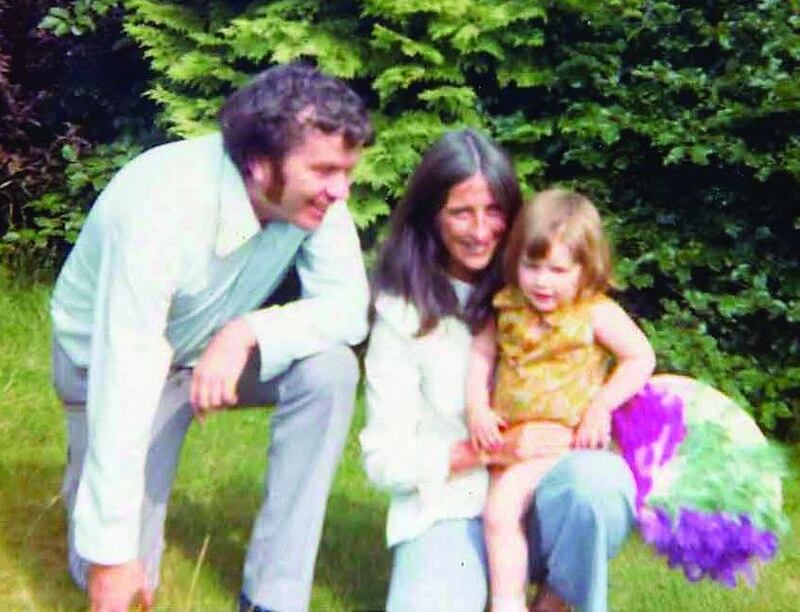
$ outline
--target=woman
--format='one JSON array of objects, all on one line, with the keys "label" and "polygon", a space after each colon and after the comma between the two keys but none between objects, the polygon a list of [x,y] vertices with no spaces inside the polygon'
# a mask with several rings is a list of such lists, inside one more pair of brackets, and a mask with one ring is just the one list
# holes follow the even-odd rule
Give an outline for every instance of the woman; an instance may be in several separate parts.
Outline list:
[{"label": "woman", "polygon": [[[379,257],[374,279],[375,317],[366,359],[367,425],[360,437],[367,474],[375,484],[392,492],[386,536],[393,553],[393,565],[386,610],[484,610],[487,598],[485,559],[481,520],[487,485],[486,465],[525,458],[548,444],[559,433],[540,428],[520,437],[518,447],[479,457],[467,440],[464,409],[464,391],[471,336],[491,315],[491,297],[502,284],[499,263],[507,227],[521,203],[520,191],[511,163],[498,147],[474,130],[448,133],[427,151],[410,180],[405,198],[392,214],[390,232]],[[585,610],[606,610],[607,561],[627,534],[632,521],[633,481],[622,459],[605,451],[572,451],[544,478],[537,489],[529,522],[532,580],[542,584],[533,607],[541,612],[558,609],[564,600]]]}]

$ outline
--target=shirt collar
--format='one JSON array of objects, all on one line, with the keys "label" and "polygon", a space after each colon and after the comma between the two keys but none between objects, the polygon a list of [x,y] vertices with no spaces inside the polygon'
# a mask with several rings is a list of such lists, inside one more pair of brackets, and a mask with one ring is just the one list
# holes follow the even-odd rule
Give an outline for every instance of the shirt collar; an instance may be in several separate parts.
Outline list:
[{"label": "shirt collar", "polygon": [[520,310],[527,311],[534,318],[540,321],[548,327],[553,328],[562,327],[570,312],[574,312],[575,308],[580,307],[585,300],[581,300],[568,307],[562,307],[552,312],[546,313],[541,313],[535,310],[529,301],[518,287],[512,285],[508,285],[495,295],[493,302],[493,306],[499,310]]},{"label": "shirt collar", "polygon": [[473,285],[449,275],[450,282],[456,295],[459,306],[463,309],[466,305],[474,289]]},{"label": "shirt collar", "polygon": [[243,180],[238,170],[227,154],[223,154],[221,166],[219,198],[219,223],[215,245],[215,254],[221,258],[232,253],[242,246],[261,230],[261,225],[254,213],[252,205]]}]

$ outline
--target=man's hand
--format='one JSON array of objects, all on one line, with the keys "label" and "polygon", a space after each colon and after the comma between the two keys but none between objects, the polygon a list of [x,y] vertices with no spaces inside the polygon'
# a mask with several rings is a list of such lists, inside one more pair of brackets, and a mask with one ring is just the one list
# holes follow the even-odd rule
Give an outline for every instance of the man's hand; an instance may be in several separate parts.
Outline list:
[{"label": "man's hand", "polygon": [[107,566],[94,564],[89,567],[88,588],[88,594],[92,612],[127,612],[138,596],[141,610],[151,610],[153,603],[153,592],[148,588],[143,567],[139,561],[132,561],[118,565]]},{"label": "man's hand", "polygon": [[575,434],[575,438],[573,444],[574,448],[587,449],[591,449],[606,448],[610,442],[611,421],[611,417],[608,411],[606,410],[589,406],[586,411],[580,424]]},{"label": "man's hand", "polygon": [[236,405],[238,401],[236,390],[237,384],[252,349],[256,344],[256,338],[249,324],[243,319],[235,319],[224,326],[211,340],[194,369],[190,393],[190,400],[195,416],[201,419],[212,410],[222,407]]}]

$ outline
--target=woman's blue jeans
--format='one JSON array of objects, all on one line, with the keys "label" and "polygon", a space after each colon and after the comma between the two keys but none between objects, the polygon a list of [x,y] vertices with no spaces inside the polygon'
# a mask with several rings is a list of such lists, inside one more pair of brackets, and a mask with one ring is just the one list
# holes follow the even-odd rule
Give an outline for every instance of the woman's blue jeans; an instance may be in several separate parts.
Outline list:
[{"label": "woman's blue jeans", "polygon": [[[633,525],[635,490],[633,479],[622,458],[608,451],[584,451],[571,451],[546,475],[538,486],[529,517],[529,552],[532,582],[545,582],[568,603],[585,612],[602,612],[608,609],[608,561],[618,550]],[[387,612],[448,610],[459,611],[483,611],[487,600],[485,551],[481,519],[441,520],[419,537],[394,546],[394,559],[387,606]]]}]

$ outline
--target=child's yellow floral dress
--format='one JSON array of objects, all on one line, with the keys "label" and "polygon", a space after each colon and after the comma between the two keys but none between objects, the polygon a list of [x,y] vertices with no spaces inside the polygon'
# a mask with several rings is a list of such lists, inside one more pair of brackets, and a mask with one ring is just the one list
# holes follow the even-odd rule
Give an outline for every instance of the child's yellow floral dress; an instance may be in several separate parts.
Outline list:
[{"label": "child's yellow floral dress", "polygon": [[540,314],[531,305],[519,288],[508,285],[495,295],[493,302],[497,315],[498,361],[493,398],[493,408],[506,422],[509,427],[525,422],[542,420],[559,422],[573,428],[577,427],[592,398],[606,381],[611,365],[611,353],[595,342],[590,312],[597,303],[611,299],[604,295],[598,294],[571,304],[551,313]]}]

